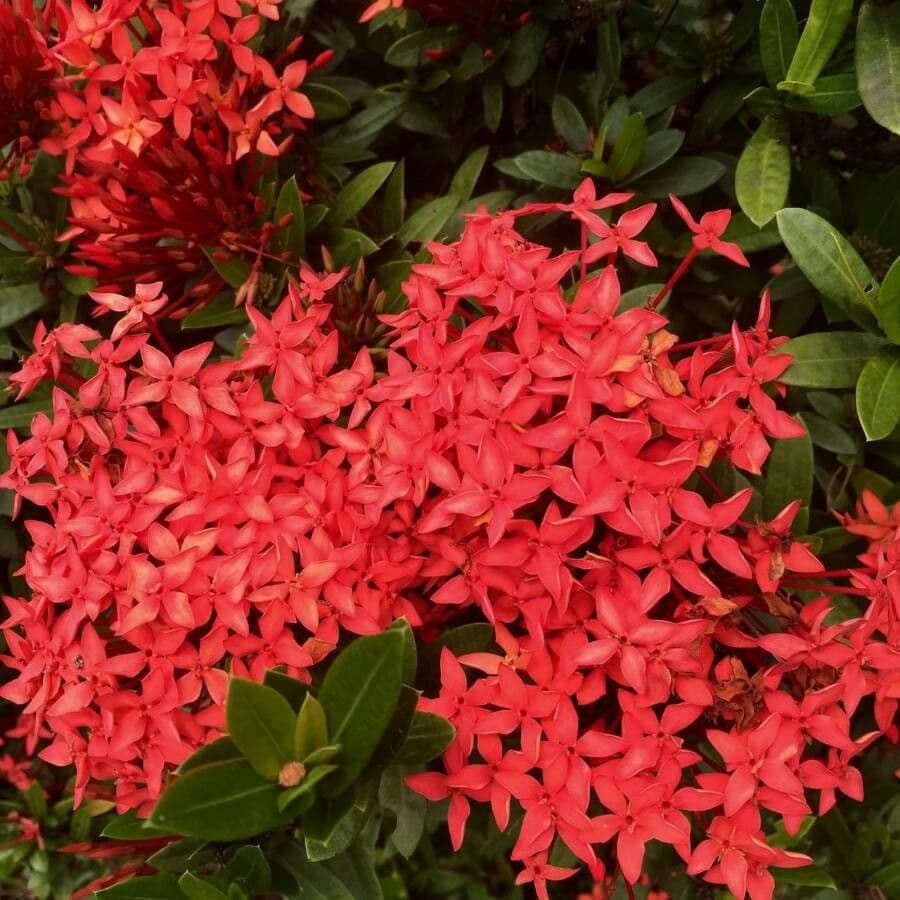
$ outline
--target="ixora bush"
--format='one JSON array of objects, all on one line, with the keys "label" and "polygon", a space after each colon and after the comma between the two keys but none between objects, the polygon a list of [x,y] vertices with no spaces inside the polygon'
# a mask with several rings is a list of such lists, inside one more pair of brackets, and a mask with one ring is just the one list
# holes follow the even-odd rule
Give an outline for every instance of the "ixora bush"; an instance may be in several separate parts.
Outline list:
[{"label": "ixora bush", "polygon": [[[252,333],[235,359],[211,360],[209,343],[169,357],[126,317],[113,340],[76,324],[37,334],[35,353],[13,379],[24,394],[54,376],[53,415],[35,417],[28,440],[10,436],[7,487],[48,512],[49,522],[33,521],[24,572],[32,596],[8,602],[6,663],[18,671],[2,695],[24,706],[16,731],[48,763],[73,766],[76,802],[112,786],[119,812],[134,808],[149,824],[111,837],[180,833],[195,841],[231,841],[274,830],[301,834],[299,884],[323,879],[358,897],[339,864],[314,876],[307,865],[362,840],[387,765],[421,762],[452,738],[438,770],[407,775],[406,786],[434,801],[446,800],[453,847],[461,846],[472,802],[489,804],[498,829],[514,828],[513,859],[538,892],[586,867],[597,882],[619,871],[627,886],[639,881],[647,841],[671,844],[687,872],[756,900],[772,896],[775,869],[808,865],[810,858],[767,841],[763,819],[780,818],[788,836],[834,804],[836,791],[862,796],[854,758],[884,733],[894,738],[899,668],[890,516],[874,500],[848,529],[872,537],[874,547],[856,570],[828,572],[792,530],[799,499],[766,520],[750,509],[752,490],[724,488],[728,472],[760,473],[774,439],[793,440],[803,427],[777,407],[778,380],[792,362],[769,332],[768,296],[753,327],[682,345],[657,310],[699,253],[713,251],[746,266],[744,254],[721,237],[731,217],[726,210],[695,217],[672,197],[694,240],[683,263],[660,291],[621,297],[622,258],[653,266],[656,256],[640,236],[656,211],[652,204],[600,219],[630,195],[598,196],[588,180],[568,203],[538,203],[498,215],[473,213],[457,243],[435,243],[404,285],[406,310],[382,317],[392,333],[386,356],[346,346],[327,300],[332,277],[305,273],[270,317],[251,307]],[[519,232],[520,220],[543,214],[572,219],[580,248],[556,255]],[[411,626],[439,639],[438,695],[416,699]],[[164,874],[106,889],[107,897],[139,896],[147,888],[207,897],[189,866],[180,880]],[[497,647],[456,654],[440,638],[455,621],[489,622]],[[377,634],[349,644],[311,693],[302,685],[347,634]],[[835,594],[863,602],[860,612],[834,604]],[[865,731],[853,723],[863,707],[875,714]]]},{"label": "ixora bush", "polygon": [[5,611],[0,622],[0,886],[23,898],[434,900],[684,900],[709,897],[886,900],[900,895],[898,548],[900,544],[900,267],[900,81],[900,7],[871,0],[720,0],[496,0],[477,4],[447,0],[0,0],[0,363],[8,390],[0,397],[0,557]]}]

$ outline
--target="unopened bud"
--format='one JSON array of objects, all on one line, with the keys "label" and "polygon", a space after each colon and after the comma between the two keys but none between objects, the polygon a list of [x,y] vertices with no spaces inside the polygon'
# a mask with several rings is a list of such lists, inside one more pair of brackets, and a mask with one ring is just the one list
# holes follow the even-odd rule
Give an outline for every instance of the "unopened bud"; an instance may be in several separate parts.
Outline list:
[{"label": "unopened bud", "polygon": [[287,788],[299,786],[306,774],[306,768],[300,761],[293,761],[284,764],[279,773],[278,780],[280,786]]}]

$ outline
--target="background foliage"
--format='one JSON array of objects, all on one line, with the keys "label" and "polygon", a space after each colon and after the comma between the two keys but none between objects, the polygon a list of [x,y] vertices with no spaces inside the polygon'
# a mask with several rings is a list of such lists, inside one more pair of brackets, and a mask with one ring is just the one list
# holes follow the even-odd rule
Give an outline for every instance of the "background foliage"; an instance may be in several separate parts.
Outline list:
[{"label": "background foliage", "polygon": [[[793,336],[788,404],[808,428],[809,437],[778,444],[764,478],[756,480],[757,508],[769,514],[800,495],[816,550],[837,567],[858,549],[839,540],[833,513],[849,509],[863,486],[892,502],[900,495],[900,5],[866,0],[769,0],[732,3],[709,0],[542,0],[532,3],[411,2],[360,26],[345,0],[285,0],[285,21],[265,32],[266,49],[276,51],[302,32],[309,51],[331,49],[335,57],[304,84],[318,117],[259,182],[260,224],[294,213],[293,225],[278,237],[292,258],[355,271],[341,287],[341,302],[357,314],[353,342],[379,343],[382,331],[369,313],[396,310],[403,301],[399,286],[427,240],[458,235],[463,214],[483,204],[492,210],[562,196],[590,174],[604,190],[634,191],[636,204],[678,194],[698,208],[739,207],[728,233],[755,262],[747,271],[715,259],[700,259],[666,311],[684,339],[753,318],[761,289],[770,289],[775,306],[774,332]],[[66,270],[72,259],[66,232],[68,200],[54,191],[61,164],[41,154],[26,180],[0,184],[0,353],[9,368],[27,352],[37,317],[49,323],[84,319],[94,281]],[[367,831],[385,898],[476,898],[520,896],[486,816],[458,856],[449,851],[441,814],[383,781],[377,821],[394,821],[393,838],[376,828]],[[817,870],[786,873],[781,892],[810,898],[900,897],[900,803],[892,773],[899,763],[883,750],[868,761],[866,804],[828,816],[790,844],[816,857]],[[107,860],[58,853],[60,846],[96,839],[110,818],[110,804],[93,800],[73,814],[58,772],[34,771],[43,788],[7,785],[2,798],[9,843],[0,853],[0,878],[16,896],[62,897],[109,868]],[[222,279],[218,297],[164,328],[175,346],[211,337],[226,351],[234,350],[248,321],[232,299],[255,271],[262,303],[279,296],[286,266],[274,259],[259,264],[225,244],[206,248],[209,265]],[[174,844],[151,861],[163,872],[188,870],[263,897],[268,881],[245,875],[266,863],[252,848],[175,853]],[[25,536],[11,520],[11,496],[0,498],[0,550],[13,591]],[[686,896],[694,889],[662,858],[652,860],[653,881],[639,889]],[[51,401],[39,392],[34,400],[0,409],[0,428],[23,428]],[[664,277],[686,250],[682,239],[654,224]],[[531,224],[536,241],[570,247],[574,236],[543,221]],[[314,896],[363,897],[331,881]],[[39,824],[42,843],[22,829],[24,819]],[[625,300],[640,305],[652,286]],[[189,897],[223,896],[196,889]]]}]

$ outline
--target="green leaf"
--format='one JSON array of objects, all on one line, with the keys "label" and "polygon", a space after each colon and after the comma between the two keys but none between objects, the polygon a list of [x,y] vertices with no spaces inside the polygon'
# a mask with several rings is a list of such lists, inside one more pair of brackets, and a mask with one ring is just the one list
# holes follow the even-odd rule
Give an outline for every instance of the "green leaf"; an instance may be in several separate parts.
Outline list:
[{"label": "green leaf", "polygon": [[836,331],[803,335],[790,341],[779,350],[793,357],[793,364],[779,379],[789,385],[816,388],[849,388],[854,386],[864,366],[886,343],[885,339],[876,335],[859,332],[840,332]]},{"label": "green leaf", "polygon": [[184,774],[192,769],[211,763],[245,758],[230,737],[224,736],[201,747],[180,765],[177,770],[178,774]]},{"label": "green leaf", "polygon": [[39,400],[22,403],[16,403],[7,407],[0,409],[0,429],[28,429],[34,417],[39,413],[49,414],[52,408],[50,398],[45,400]]},{"label": "green leaf", "polygon": [[814,93],[803,96],[791,95],[786,102],[787,108],[820,115],[835,116],[857,108],[862,102],[857,89],[857,80],[855,74],[851,73],[823,76],[816,81]]},{"label": "green leaf", "polygon": [[503,82],[498,78],[489,78],[484,81],[482,89],[482,99],[484,110],[485,125],[492,133],[497,131],[501,122],[503,110]]},{"label": "green leaf", "polygon": [[590,146],[590,131],[585,121],[577,107],[569,98],[562,94],[555,94],[552,105],[552,119],[555,130],[565,141],[569,148],[577,152],[586,152]]},{"label": "green leaf", "polygon": [[306,247],[305,240],[306,232],[304,208],[296,177],[292,177],[281,187],[276,204],[275,215],[275,223],[279,222],[287,215],[293,216],[291,223],[275,234],[275,244],[278,249],[291,252],[296,259],[305,257]]},{"label": "green leaf", "polygon": [[[648,301],[659,293],[664,287],[664,283],[651,283],[649,284],[640,286],[627,291],[621,295],[617,313],[620,313],[630,309],[639,308],[645,306]],[[667,305],[665,299],[659,308],[662,309]]]},{"label": "green leaf", "polygon": [[784,205],[787,199],[791,173],[789,138],[786,122],[779,117],[767,117],[746,145],[737,164],[735,179],[736,194],[740,206],[754,224],[761,228],[768,223]]},{"label": "green leaf", "polygon": [[633,110],[642,113],[645,119],[649,119],[681,101],[691,94],[700,86],[701,80],[699,75],[695,72],[686,72],[675,74],[670,74],[654,80],[636,92],[630,99],[630,105]]},{"label": "green leaf", "polygon": [[858,415],[866,437],[870,441],[880,440],[890,435],[900,421],[900,348],[889,347],[882,350],[869,360],[863,368],[856,386],[856,403]]},{"label": "green leaf", "polygon": [[298,798],[308,795],[313,788],[333,772],[337,771],[339,766],[331,764],[324,764],[314,768],[305,776],[300,784],[283,792],[279,796],[277,803],[280,811],[290,811],[289,809]]},{"label": "green leaf", "polygon": [[329,121],[344,118],[351,110],[351,105],[347,98],[339,91],[332,87],[318,82],[305,82],[303,86],[303,92],[308,96],[314,107],[316,115],[316,121]]},{"label": "green leaf", "polygon": [[597,68],[603,74],[607,91],[618,81],[620,75],[622,58],[621,41],[619,30],[614,13],[610,13],[607,18],[599,23],[597,27]]},{"label": "green leaf", "polygon": [[203,251],[216,271],[228,285],[235,289],[241,288],[251,274],[251,265],[241,257],[234,256],[228,251],[212,247],[204,247]]},{"label": "green leaf", "polygon": [[871,320],[870,311],[874,309],[875,279],[857,252],[841,234],[826,220],[814,213],[802,208],[786,208],[777,213],[778,228],[786,247],[802,272],[819,292],[837,304],[846,313],[865,327]]},{"label": "green leaf", "polygon": [[277,784],[266,779],[255,771],[247,760],[229,760],[209,764],[193,769],[181,776],[167,788],[152,813],[151,822],[157,827],[170,829],[187,836],[222,841],[242,840],[270,830],[286,821],[277,809],[277,799],[281,789]]},{"label": "green leaf", "polygon": [[900,344],[900,257],[892,265],[882,282],[878,297],[878,317],[882,328],[889,339],[895,344]]},{"label": "green leaf", "polygon": [[454,175],[448,193],[458,198],[461,203],[468,201],[472,196],[478,180],[488,156],[489,149],[488,145],[477,149],[468,156],[460,166]]},{"label": "green leaf", "polygon": [[365,777],[370,775],[374,776],[380,774],[385,768],[393,763],[407,740],[421,693],[408,685],[403,683],[394,714],[372,755],[363,775]]},{"label": "green leaf", "polygon": [[801,499],[803,506],[808,507],[812,493],[813,481],[813,450],[810,436],[807,434],[800,438],[774,441],[765,469],[763,501],[763,515],[767,520],[773,518],[787,505],[797,499]]},{"label": "green leaf", "polygon": [[228,900],[227,895],[211,884],[209,882],[199,878],[189,871],[185,871],[178,881],[178,885],[184,894],[191,900]]},{"label": "green leaf", "polygon": [[814,866],[784,869],[778,868],[771,868],[777,885],[786,885],[812,887],[819,887],[836,889],[836,885],[832,877],[825,871]]},{"label": "green leaf", "polygon": [[634,183],[650,199],[665,198],[671,193],[680,196],[688,196],[704,190],[718,181],[726,173],[726,167],[719,161],[705,157],[683,157],[675,159]]},{"label": "green leaf", "polygon": [[414,212],[397,232],[395,236],[396,241],[403,247],[412,242],[426,243],[434,239],[444,227],[456,210],[459,204],[458,197],[450,196],[440,197],[428,202]]},{"label": "green leaf", "polygon": [[400,160],[391,173],[386,183],[383,197],[382,220],[382,227],[385,235],[392,235],[402,226],[405,216],[405,160]]},{"label": "green leaf", "polygon": [[533,76],[539,64],[543,50],[549,35],[549,29],[543,24],[532,21],[519,28],[513,35],[504,61],[504,76],[507,84],[511,87],[521,87]]},{"label": "green leaf", "polygon": [[394,828],[389,837],[392,844],[408,860],[416,849],[424,831],[427,802],[424,797],[408,788],[405,782],[406,771],[394,766],[383,774],[379,788],[379,801],[382,807],[393,813],[395,818]]},{"label": "green leaf", "polygon": [[658,168],[673,158],[683,144],[685,137],[683,132],[673,129],[665,129],[648,135],[641,158],[629,175],[625,183],[630,183]]},{"label": "green leaf", "polygon": [[852,15],[854,0],[812,0],[809,14],[784,80],[776,84],[779,89],[801,94],[812,93],[816,80],[837,47]]},{"label": "green leaf", "polygon": [[181,330],[189,330],[213,328],[218,328],[229,325],[246,323],[248,319],[244,306],[235,306],[233,295],[223,294],[189,314],[181,322]]},{"label": "green leaf", "polygon": [[804,412],[803,417],[809,431],[814,444],[836,454],[853,454],[857,451],[856,443],[849,431],[829,419],[811,412]]},{"label": "green leaf", "polygon": [[42,308],[47,303],[47,299],[37,282],[29,282],[25,284],[0,286],[0,328],[5,328],[20,321],[27,316]]},{"label": "green leaf", "polygon": [[325,864],[332,872],[338,876],[356,900],[383,900],[383,892],[375,867],[375,855],[362,838],[356,841],[343,853],[329,860]]},{"label": "green leaf", "polygon": [[324,710],[320,702],[311,694],[307,694],[296,720],[294,747],[294,759],[304,761],[312,752],[324,746],[328,743],[327,723]]},{"label": "green leaf", "polygon": [[430,62],[429,57],[425,54],[428,50],[445,48],[451,46],[458,41],[458,36],[443,28],[428,28],[405,35],[392,44],[385,53],[384,60],[390,65],[400,68],[414,68]]},{"label": "green leaf", "polygon": [[396,631],[402,635],[404,642],[402,672],[402,682],[407,685],[414,686],[417,667],[417,649],[414,635],[408,621],[403,617],[391,623],[390,630]]},{"label": "green leaf", "polygon": [[523,176],[532,180],[543,186],[550,186],[570,190],[576,188],[581,181],[581,161],[575,158],[551,151],[537,150],[531,150],[520,154],[514,158],[514,162]]},{"label": "green leaf", "polygon": [[760,15],[759,26],[760,51],[764,72],[770,85],[775,86],[785,79],[799,40],[799,30],[796,14],[791,0],[767,0]]},{"label": "green leaf", "polygon": [[395,167],[395,162],[386,162],[376,164],[364,170],[348,182],[338,195],[326,219],[326,223],[330,226],[340,226],[360,212],[387,179]]},{"label": "green leaf", "polygon": [[328,133],[330,139],[338,143],[345,141],[354,145],[364,147],[370,142],[388,125],[400,116],[409,99],[406,93],[385,93],[377,93],[374,99],[367,108],[361,111]]},{"label": "green leaf", "polygon": [[95,893],[96,900],[183,900],[184,896],[175,878],[169,875],[159,874],[159,875],[135,877]]},{"label": "green leaf", "polygon": [[277,669],[271,669],[266,672],[264,679],[264,684],[279,692],[289,703],[294,711],[298,713],[309,690],[308,686],[302,682],[285,674]]},{"label": "green leaf", "polygon": [[867,110],[874,120],[896,134],[900,134],[900,6],[896,3],[883,4],[866,0],[859,14],[856,37],[856,64],[859,92]]},{"label": "green leaf", "polygon": [[329,739],[342,747],[339,757],[343,768],[330,787],[330,795],[335,795],[352,783],[364,768],[393,715],[400,692],[405,640],[401,631],[390,631],[357,639],[341,652],[326,674],[318,697],[327,715]]},{"label": "green leaf", "polygon": [[429,713],[416,711],[406,741],[394,761],[401,765],[421,765],[441,754],[451,742],[455,734],[454,728],[445,718]]},{"label": "green leaf", "polygon": [[325,866],[312,863],[308,860],[299,845],[279,854],[279,861],[296,880],[304,900],[361,900],[361,898],[355,898],[339,878]]},{"label": "green leaf", "polygon": [[647,127],[643,115],[639,113],[633,113],[626,120],[616,141],[608,162],[612,180],[617,182],[623,179],[634,170],[643,155],[647,139]]},{"label": "green leaf", "polygon": [[171,836],[172,831],[153,827],[146,819],[139,819],[133,810],[124,814],[117,816],[107,823],[101,833],[102,837],[118,840],[150,840],[157,839],[161,836]]},{"label": "green leaf", "polygon": [[238,678],[231,678],[226,705],[227,725],[231,738],[259,774],[269,779],[276,779],[283,765],[293,759],[295,724],[295,715],[289,703],[273,688]]}]

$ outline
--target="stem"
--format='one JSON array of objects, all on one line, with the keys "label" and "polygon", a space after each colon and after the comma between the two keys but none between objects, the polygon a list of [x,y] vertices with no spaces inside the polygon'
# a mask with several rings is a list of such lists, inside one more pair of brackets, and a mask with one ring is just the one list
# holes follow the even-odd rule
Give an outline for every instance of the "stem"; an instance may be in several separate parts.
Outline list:
[{"label": "stem", "polygon": [[688,270],[698,254],[697,248],[692,246],[692,248],[673,273],[657,296],[648,304],[648,308],[652,310],[656,309],[670,292],[674,286],[683,276]]}]

